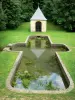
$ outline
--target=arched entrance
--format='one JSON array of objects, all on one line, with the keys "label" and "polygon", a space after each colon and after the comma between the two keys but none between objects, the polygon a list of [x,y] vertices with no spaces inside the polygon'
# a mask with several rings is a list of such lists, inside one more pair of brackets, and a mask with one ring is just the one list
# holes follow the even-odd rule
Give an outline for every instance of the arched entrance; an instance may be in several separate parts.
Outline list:
[{"label": "arched entrance", "polygon": [[41,32],[41,24],[42,26],[41,22],[36,22],[36,32]]}]

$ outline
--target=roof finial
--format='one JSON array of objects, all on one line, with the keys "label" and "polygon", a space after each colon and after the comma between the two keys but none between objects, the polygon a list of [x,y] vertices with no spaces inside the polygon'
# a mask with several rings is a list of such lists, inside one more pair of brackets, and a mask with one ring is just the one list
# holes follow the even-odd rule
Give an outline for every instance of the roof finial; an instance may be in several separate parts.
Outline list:
[{"label": "roof finial", "polygon": [[39,1],[38,3],[38,9],[39,7]]}]

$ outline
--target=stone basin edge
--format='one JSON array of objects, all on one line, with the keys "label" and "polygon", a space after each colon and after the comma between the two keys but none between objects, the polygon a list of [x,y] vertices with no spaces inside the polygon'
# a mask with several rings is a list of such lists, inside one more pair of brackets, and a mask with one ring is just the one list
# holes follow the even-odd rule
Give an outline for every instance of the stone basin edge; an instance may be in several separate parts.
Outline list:
[{"label": "stone basin edge", "polygon": [[[21,60],[23,55],[23,51],[18,51],[19,53],[18,57],[17,57],[15,62],[7,78],[6,82],[6,86],[9,90],[13,92],[24,93],[28,93],[32,94],[30,93],[39,94],[60,94],[70,92],[74,87],[74,83],[69,73],[66,68],[59,55],[57,51],[55,54],[57,58],[58,63],[59,63],[63,73],[64,73],[64,76],[69,84],[69,87],[67,89],[63,90],[37,90],[39,91],[35,90],[26,90],[13,88],[11,84],[13,80],[15,74],[19,64]],[[47,35],[39,35],[42,36],[47,36],[52,46],[52,44],[53,44],[49,36]],[[33,36],[31,35],[29,35],[26,40],[25,43],[27,43],[27,42],[30,37],[31,36]],[[66,44],[63,45],[67,47],[69,51],[67,52],[70,52],[71,51]],[[36,36],[36,35],[32,35],[34,36]]]}]

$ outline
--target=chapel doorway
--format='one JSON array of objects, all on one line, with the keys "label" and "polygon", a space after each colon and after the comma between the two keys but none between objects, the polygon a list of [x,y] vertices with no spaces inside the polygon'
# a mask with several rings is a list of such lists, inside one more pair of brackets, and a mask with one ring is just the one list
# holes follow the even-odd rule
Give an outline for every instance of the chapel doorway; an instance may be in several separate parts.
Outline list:
[{"label": "chapel doorway", "polygon": [[41,24],[42,26],[41,22],[36,22],[36,32],[41,32]]}]

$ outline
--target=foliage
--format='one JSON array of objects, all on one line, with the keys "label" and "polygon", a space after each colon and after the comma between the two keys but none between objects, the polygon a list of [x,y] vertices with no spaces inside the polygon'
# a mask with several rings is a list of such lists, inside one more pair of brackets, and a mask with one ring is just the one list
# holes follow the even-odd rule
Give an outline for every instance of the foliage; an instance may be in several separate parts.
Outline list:
[{"label": "foliage", "polygon": [[33,2],[33,8],[36,10],[38,6],[39,5],[42,10],[44,4],[44,0],[32,0]]},{"label": "foliage", "polygon": [[37,8],[38,6],[38,2],[39,4],[39,5],[44,14],[48,20],[50,20],[56,24],[57,24],[64,28],[65,30],[70,31],[75,31],[75,0],[1,0],[0,3],[0,30],[4,30],[8,28],[11,29],[17,28],[22,22],[26,21],[30,21],[30,19],[32,16],[34,12]]},{"label": "foliage", "polygon": [[24,71],[24,77],[28,79],[30,79],[31,76],[29,72],[28,71]]},{"label": "foliage", "polygon": [[15,82],[17,77],[21,79],[22,80],[22,84],[23,84],[25,88],[27,88],[31,80],[31,76],[29,72],[27,71],[23,71],[25,72],[17,72],[12,83],[12,86],[15,86],[16,83]]},{"label": "foliage", "polygon": [[46,85],[46,89],[49,90],[54,90],[56,89],[52,86],[52,82],[50,82]]},{"label": "foliage", "polygon": [[43,9],[44,13],[47,18],[48,19],[52,21],[56,24],[57,24],[61,26],[68,31],[75,31],[75,1],[73,0],[49,0],[47,1],[46,1],[44,6]]},{"label": "foliage", "polygon": [[21,11],[22,9],[21,16],[21,20],[24,21],[30,21],[30,19],[32,16],[34,9],[33,8],[33,4],[32,0],[20,0],[21,2]]},{"label": "foliage", "polygon": [[28,79],[32,78],[31,77],[30,73],[27,71],[22,72],[24,73],[18,72],[17,72],[16,76],[22,79],[22,80],[27,78]]},{"label": "foliage", "polygon": [[17,1],[13,0],[1,0],[0,3],[0,30],[3,30],[8,28],[9,29],[13,29],[18,27],[21,23],[21,22],[25,21],[29,21],[33,13],[33,5],[32,0],[15,0]]},{"label": "foliage", "polygon": [[[20,4],[18,3],[13,2],[15,1],[9,0],[3,0],[2,3],[2,7],[5,12],[5,13],[7,17],[7,25],[6,23],[7,27],[8,28],[12,29],[18,27],[20,25],[20,21],[21,11]],[[20,0],[16,0],[18,1]]]},{"label": "foliage", "polygon": [[[61,21],[62,19],[61,26],[62,24],[64,28],[69,31],[75,31],[75,1],[73,0],[61,0],[62,2],[61,6],[60,4],[61,10],[59,11],[63,13],[61,15]],[[59,14],[60,14],[60,13],[59,12]]]},{"label": "foliage", "polygon": [[5,15],[3,10],[2,7],[2,2],[0,2],[0,30],[5,30],[6,28],[6,15]]},{"label": "foliage", "polygon": [[28,88],[30,81],[29,79],[23,79],[22,82],[24,87],[27,88]]},{"label": "foliage", "polygon": [[25,78],[24,77],[24,73],[19,72],[16,74],[16,78],[17,77],[21,79]]}]

